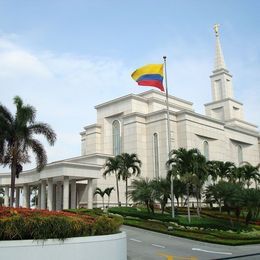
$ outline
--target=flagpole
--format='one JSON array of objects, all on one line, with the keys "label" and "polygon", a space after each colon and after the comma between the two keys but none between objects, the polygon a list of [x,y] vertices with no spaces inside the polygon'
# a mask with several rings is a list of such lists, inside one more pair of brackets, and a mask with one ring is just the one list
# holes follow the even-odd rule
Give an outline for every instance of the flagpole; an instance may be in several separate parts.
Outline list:
[{"label": "flagpole", "polygon": [[[164,67],[165,83],[166,99],[167,117],[167,130],[168,148],[168,154],[170,160],[171,142],[171,132],[170,127],[169,110],[168,94],[167,77],[166,60],[166,56],[163,56],[164,62]],[[171,202],[172,214],[172,218],[174,218],[175,217],[174,202],[173,182],[173,175],[171,175]]]}]

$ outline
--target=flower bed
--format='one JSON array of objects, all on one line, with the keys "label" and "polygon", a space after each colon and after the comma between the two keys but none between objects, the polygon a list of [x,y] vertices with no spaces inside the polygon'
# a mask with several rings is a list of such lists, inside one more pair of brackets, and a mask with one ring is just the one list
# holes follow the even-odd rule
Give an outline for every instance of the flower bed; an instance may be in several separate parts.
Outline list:
[{"label": "flower bed", "polygon": [[105,215],[96,217],[84,214],[78,214],[67,212],[59,212],[44,210],[36,210],[21,208],[12,208],[0,207],[0,240],[44,239],[54,238],[63,239],[73,237],[80,237],[96,235],[101,235],[114,234],[119,232],[119,229],[123,221],[121,218],[114,218],[106,216]]}]

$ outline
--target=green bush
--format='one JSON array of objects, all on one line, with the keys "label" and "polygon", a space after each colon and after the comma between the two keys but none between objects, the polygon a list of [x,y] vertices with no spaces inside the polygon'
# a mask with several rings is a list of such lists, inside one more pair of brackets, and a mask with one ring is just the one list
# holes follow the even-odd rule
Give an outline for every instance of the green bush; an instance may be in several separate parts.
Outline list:
[{"label": "green bush", "polygon": [[53,212],[45,210],[38,210],[6,208],[0,208],[0,240],[10,240],[33,239],[62,239],[73,237],[113,234],[119,232],[119,229],[123,222],[123,218],[121,217],[97,216],[95,212],[95,217],[89,215],[82,211],[77,214],[70,212]]},{"label": "green bush", "polygon": [[117,233],[119,232],[119,228],[123,223],[123,218],[119,216],[117,217],[111,217],[104,215],[97,218],[93,226],[93,235],[104,235]]}]

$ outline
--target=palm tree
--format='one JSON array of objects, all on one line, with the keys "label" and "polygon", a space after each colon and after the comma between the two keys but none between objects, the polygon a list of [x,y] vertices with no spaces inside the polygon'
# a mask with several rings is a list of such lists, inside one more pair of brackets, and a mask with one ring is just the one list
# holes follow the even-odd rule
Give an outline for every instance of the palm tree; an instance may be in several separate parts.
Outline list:
[{"label": "palm tree", "polygon": [[147,178],[142,178],[138,179],[134,179],[132,183],[132,188],[128,195],[135,203],[141,203],[145,204],[147,209],[148,213],[150,213],[150,208],[152,211],[152,213],[154,213],[154,209],[155,191],[151,185],[151,181]]},{"label": "palm tree", "polygon": [[125,153],[121,153],[123,154],[118,155],[119,161],[120,159],[119,168],[119,176],[122,176],[122,178],[126,183],[126,208],[128,205],[128,179],[132,176],[136,176],[140,175],[141,171],[140,168],[142,163],[141,162],[138,158],[137,154],[133,153],[131,154]]},{"label": "palm tree", "polygon": [[122,205],[121,204],[119,196],[119,185],[118,183],[120,179],[120,177],[118,173],[120,166],[120,159],[117,155],[116,157],[109,157],[106,161],[105,166],[104,164],[105,170],[103,173],[103,175],[105,178],[107,174],[113,174],[115,175],[116,183],[116,188],[117,196],[118,206]]},{"label": "palm tree", "polygon": [[187,150],[184,148],[180,148],[177,150],[172,150],[170,153],[171,158],[165,163],[168,165],[175,165],[173,166],[177,168],[178,175],[179,174],[181,179],[186,185],[187,201],[188,217],[189,223],[190,221],[190,207],[189,203],[190,191],[190,187],[194,184],[197,179],[196,175],[194,174],[195,172],[198,168],[198,163],[196,162],[196,158],[201,155],[198,149],[193,149]]},{"label": "palm tree", "polygon": [[100,195],[102,199],[103,210],[105,208],[104,205],[104,195],[106,194],[105,190],[103,191],[98,187],[97,187],[94,193],[94,197],[96,195]]},{"label": "palm tree", "polygon": [[256,167],[251,165],[250,163],[245,163],[245,164],[241,166],[241,170],[242,170],[247,187],[249,190],[249,188],[251,184],[251,180],[255,180],[255,183],[257,179],[259,176],[258,169],[257,165]]},{"label": "palm tree", "polygon": [[218,161],[210,160],[212,161],[207,161],[207,168],[208,174],[211,178],[213,182],[213,184],[215,184],[217,180],[218,176]]},{"label": "palm tree", "polygon": [[227,162],[220,161],[216,161],[217,168],[218,174],[218,178],[219,176],[222,181],[224,178],[228,178],[228,177],[232,172],[235,166],[236,165],[232,162],[226,161]]},{"label": "palm tree", "polygon": [[244,204],[247,209],[246,224],[247,225],[248,225],[250,220],[252,220],[253,217],[256,218],[258,217],[260,210],[260,190],[251,188],[250,189],[246,189],[244,195]]},{"label": "palm tree", "polygon": [[0,104],[0,163],[11,168],[11,206],[13,206],[15,185],[15,179],[22,171],[24,164],[30,162],[29,150],[32,151],[36,158],[36,166],[38,173],[44,168],[47,163],[47,154],[42,144],[35,138],[35,134],[43,135],[47,140],[50,145],[54,145],[56,138],[56,134],[48,124],[39,122],[35,122],[36,115],[36,111],[34,107],[29,105],[24,105],[22,99],[17,96],[13,99],[16,106],[16,112],[14,116],[11,113],[6,107]]},{"label": "palm tree", "polygon": [[107,208],[109,208],[110,201],[110,197],[112,192],[114,189],[114,187],[109,187],[104,190],[105,193],[108,197],[108,201]]},{"label": "palm tree", "polygon": [[170,197],[170,181],[167,179],[161,178],[157,178],[159,179],[154,179],[151,183],[151,185],[155,192],[155,196],[156,200],[160,202],[161,206],[162,215],[164,213],[165,207],[167,204],[168,200]]}]

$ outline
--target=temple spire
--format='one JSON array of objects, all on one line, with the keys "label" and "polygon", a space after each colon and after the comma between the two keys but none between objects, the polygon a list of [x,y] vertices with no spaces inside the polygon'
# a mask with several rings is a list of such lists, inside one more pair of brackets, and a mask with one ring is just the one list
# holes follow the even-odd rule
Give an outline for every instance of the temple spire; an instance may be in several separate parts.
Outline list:
[{"label": "temple spire", "polygon": [[222,51],[219,36],[219,24],[215,24],[214,27],[215,34],[216,38],[216,48],[215,59],[215,63],[214,70],[218,70],[223,69],[227,70]]}]

